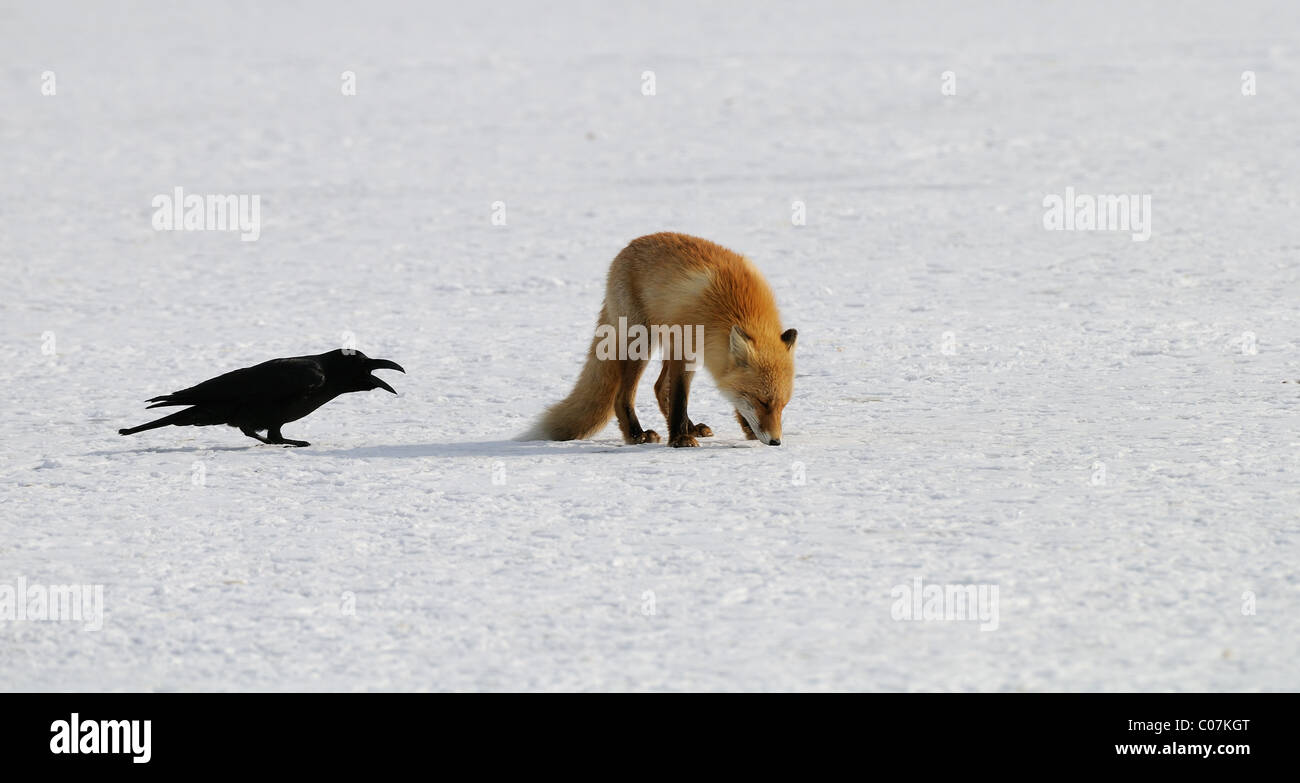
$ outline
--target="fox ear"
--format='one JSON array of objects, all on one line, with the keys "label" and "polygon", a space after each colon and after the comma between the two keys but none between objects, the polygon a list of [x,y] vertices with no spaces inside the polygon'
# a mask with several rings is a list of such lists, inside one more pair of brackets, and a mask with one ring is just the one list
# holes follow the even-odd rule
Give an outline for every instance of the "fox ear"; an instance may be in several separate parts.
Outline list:
[{"label": "fox ear", "polygon": [[747,364],[751,354],[751,339],[742,328],[737,325],[733,325],[731,329],[729,338],[730,350],[733,359],[738,365],[743,366]]},{"label": "fox ear", "polygon": [[781,335],[781,339],[790,351],[794,348],[797,337],[797,330],[792,328],[787,330]]}]

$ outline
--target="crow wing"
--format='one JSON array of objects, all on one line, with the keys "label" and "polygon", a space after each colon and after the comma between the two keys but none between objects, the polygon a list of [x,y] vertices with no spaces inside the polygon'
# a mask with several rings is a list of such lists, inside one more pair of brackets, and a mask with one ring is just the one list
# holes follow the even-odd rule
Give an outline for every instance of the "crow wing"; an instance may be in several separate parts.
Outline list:
[{"label": "crow wing", "polygon": [[252,367],[235,370],[186,389],[150,399],[149,408],[172,406],[230,403],[250,404],[267,403],[306,395],[321,388],[327,379],[320,365],[313,357],[297,357],[286,359],[275,359]]}]

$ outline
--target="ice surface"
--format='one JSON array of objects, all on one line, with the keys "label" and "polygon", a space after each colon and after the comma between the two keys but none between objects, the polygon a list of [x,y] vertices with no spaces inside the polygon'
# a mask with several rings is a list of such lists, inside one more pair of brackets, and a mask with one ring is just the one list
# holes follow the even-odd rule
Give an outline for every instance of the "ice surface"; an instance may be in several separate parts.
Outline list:
[{"label": "ice surface", "polygon": [[[1271,690],[1300,688],[1300,543],[1297,165],[1300,15],[1291,3],[881,4],[510,4],[25,3],[0,9],[0,341],[0,582],[104,584],[107,617],[100,632],[71,623],[0,622],[1,688],[12,690],[716,689],[721,690]],[[767,275],[799,340],[797,382],[780,449],[748,445],[709,379],[695,382],[691,413],[718,433],[698,450],[622,446],[613,424],[590,443],[519,443],[509,440],[572,385],[594,326],[608,261],[631,238],[662,229],[702,235],[749,255]],[[398,392],[345,396],[284,431],[310,449],[262,447],[227,427],[164,429],[124,439],[115,430],[148,420],[141,401],[268,358],[322,352],[352,338],[363,352],[403,363]],[[1152,195],[1153,236],[1043,230],[1043,198],[1067,189]],[[189,193],[260,195],[261,236],[153,230],[151,199],[180,185]],[[893,588],[926,583],[998,585],[1000,625],[893,620]],[[655,368],[642,380],[641,420],[663,432],[649,389]],[[1257,73],[1258,94],[1242,95],[1242,71]],[[341,72],[356,73],[357,95],[341,95]],[[792,202],[807,204],[807,226],[792,226]],[[941,94],[942,72],[955,73],[957,94]],[[505,202],[506,226],[490,222],[495,201]],[[41,95],[43,71],[56,78],[56,95]]]}]

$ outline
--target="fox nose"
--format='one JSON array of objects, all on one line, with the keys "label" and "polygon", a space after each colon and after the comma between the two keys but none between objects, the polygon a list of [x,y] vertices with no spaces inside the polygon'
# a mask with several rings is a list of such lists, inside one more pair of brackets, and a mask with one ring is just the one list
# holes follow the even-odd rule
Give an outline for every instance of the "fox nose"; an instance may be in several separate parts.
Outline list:
[{"label": "fox nose", "polygon": [[769,441],[769,445],[773,446],[777,446],[781,445],[781,440],[778,438],[774,438]]}]

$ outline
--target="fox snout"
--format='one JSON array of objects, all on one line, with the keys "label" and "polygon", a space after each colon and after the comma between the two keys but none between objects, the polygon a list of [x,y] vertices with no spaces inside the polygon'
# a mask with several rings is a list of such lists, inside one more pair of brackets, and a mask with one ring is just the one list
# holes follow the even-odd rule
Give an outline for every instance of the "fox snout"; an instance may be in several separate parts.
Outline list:
[{"label": "fox snout", "polygon": [[764,416],[761,412],[757,417],[759,428],[754,431],[761,443],[771,446],[781,446],[781,422],[779,413]]},{"label": "fox snout", "polygon": [[774,411],[770,407],[763,410],[757,410],[755,405],[742,395],[734,400],[737,419],[748,438],[757,440],[766,445],[777,446],[781,445],[781,424],[780,411]]}]

